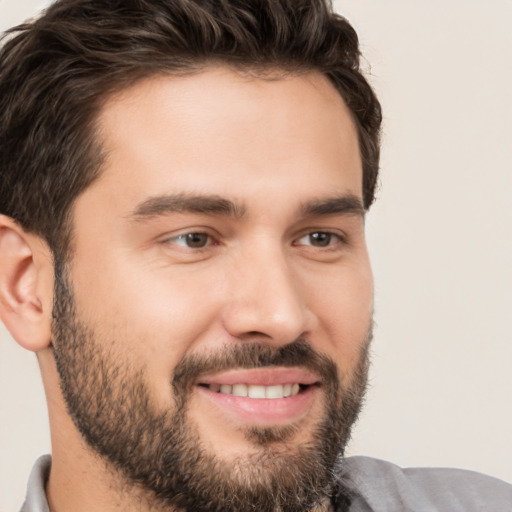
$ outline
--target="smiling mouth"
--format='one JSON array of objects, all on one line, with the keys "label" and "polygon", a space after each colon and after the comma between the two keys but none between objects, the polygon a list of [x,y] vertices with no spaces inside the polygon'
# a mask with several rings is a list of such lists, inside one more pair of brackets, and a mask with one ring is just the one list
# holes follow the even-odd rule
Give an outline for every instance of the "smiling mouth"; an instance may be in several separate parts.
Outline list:
[{"label": "smiling mouth", "polygon": [[235,384],[198,384],[208,389],[213,392],[226,395],[230,395],[238,397],[245,397],[255,399],[281,399],[295,396],[301,392],[312,386],[312,385],[293,383],[264,386],[251,384],[237,383]]},{"label": "smiling mouth", "polygon": [[322,381],[318,374],[299,368],[275,367],[248,369],[237,369],[203,377],[195,384],[199,394],[209,405],[206,410],[210,410],[210,405],[214,406],[216,420],[226,416],[244,425],[266,427],[276,425],[286,425],[295,423],[306,417],[315,405],[319,396],[318,392],[322,385]]}]

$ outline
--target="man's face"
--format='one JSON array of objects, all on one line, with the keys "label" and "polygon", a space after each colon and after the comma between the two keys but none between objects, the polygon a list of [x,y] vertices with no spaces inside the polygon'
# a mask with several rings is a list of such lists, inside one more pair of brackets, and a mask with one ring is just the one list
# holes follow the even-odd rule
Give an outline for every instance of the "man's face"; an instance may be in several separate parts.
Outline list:
[{"label": "man's face", "polygon": [[[155,492],[163,501],[201,510],[199,503],[172,501],[172,496],[195,481],[202,482],[188,492],[198,495],[204,487],[204,501],[224,492],[228,498],[238,489],[242,500],[254,499],[265,510],[264,500],[243,493],[263,482],[273,498],[281,492],[283,503],[292,503],[289,493],[301,476],[325,493],[337,455],[343,448],[363,394],[372,309],[372,280],[365,242],[362,203],[362,172],[355,127],[341,98],[326,79],[314,73],[268,80],[245,76],[225,68],[215,68],[186,78],[161,77],[145,81],[107,101],[97,127],[107,156],[102,176],[77,199],[74,210],[73,252],[63,280],[58,282],[54,341],[56,358],[70,412],[88,443],[133,481]],[[231,510],[221,503],[217,510]]]}]

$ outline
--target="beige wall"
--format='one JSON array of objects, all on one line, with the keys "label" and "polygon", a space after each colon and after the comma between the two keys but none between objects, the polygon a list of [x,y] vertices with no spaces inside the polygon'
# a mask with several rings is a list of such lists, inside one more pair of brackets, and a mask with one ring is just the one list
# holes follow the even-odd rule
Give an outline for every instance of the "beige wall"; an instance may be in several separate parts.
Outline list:
[{"label": "beige wall", "polygon": [[[512,32],[512,3],[508,0],[386,0],[338,0],[335,5],[358,29],[366,57],[371,64],[372,80],[381,96],[385,112],[384,144],[381,191],[368,220],[368,235],[376,279],[376,333],[370,393],[364,413],[355,432],[349,452],[389,459],[401,465],[444,465],[471,468],[512,481],[512,406],[512,331],[510,319],[512,307],[512,168]],[[16,510],[22,500],[27,474],[36,455],[49,451],[49,436],[43,395],[34,356],[17,347],[4,330],[0,330],[0,511]],[[45,2],[24,0],[0,0],[0,30],[23,19]]]}]

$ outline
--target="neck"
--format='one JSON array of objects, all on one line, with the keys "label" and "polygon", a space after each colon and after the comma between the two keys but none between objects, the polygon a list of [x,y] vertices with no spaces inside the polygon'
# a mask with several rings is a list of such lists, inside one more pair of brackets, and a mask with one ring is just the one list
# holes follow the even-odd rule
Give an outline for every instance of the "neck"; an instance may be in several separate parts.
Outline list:
[{"label": "neck", "polygon": [[51,512],[89,512],[93,510],[99,512],[117,512],[121,510],[125,512],[174,512],[174,509],[167,506],[160,505],[150,492],[139,489],[134,485],[129,484],[125,479],[112,469],[98,457],[94,455],[92,464],[88,457],[80,457],[80,463],[76,465],[70,464],[54,453],[52,466],[46,488],[46,493],[49,506]]},{"label": "neck", "polygon": [[127,483],[125,478],[93,451],[85,442],[68,414],[64,399],[60,391],[58,375],[50,349],[39,353],[39,362],[43,371],[43,377],[49,412],[52,449],[52,465],[46,488],[47,499],[51,512],[89,512],[93,510],[99,512],[112,512],[122,510],[126,512],[174,512],[168,507],[162,509],[154,505],[148,497],[148,492],[142,491]]}]

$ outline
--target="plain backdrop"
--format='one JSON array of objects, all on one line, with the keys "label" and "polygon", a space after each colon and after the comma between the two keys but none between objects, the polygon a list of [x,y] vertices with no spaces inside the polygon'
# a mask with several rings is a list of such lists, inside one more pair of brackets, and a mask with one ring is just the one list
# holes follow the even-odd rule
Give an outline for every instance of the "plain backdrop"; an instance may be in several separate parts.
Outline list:
[{"label": "plain backdrop", "polygon": [[[359,32],[367,71],[382,100],[385,115],[381,183],[377,201],[367,220],[368,238],[375,275],[376,327],[371,383],[365,409],[356,428],[348,452],[384,458],[403,466],[449,466],[471,468],[512,482],[512,325],[512,78],[512,0],[338,0],[335,7],[351,21]],[[19,348],[0,324],[0,512],[17,511],[22,502],[28,474],[36,456],[50,451],[46,407],[35,356]],[[0,0],[0,30],[4,29],[32,15],[46,3],[40,0]]]}]

